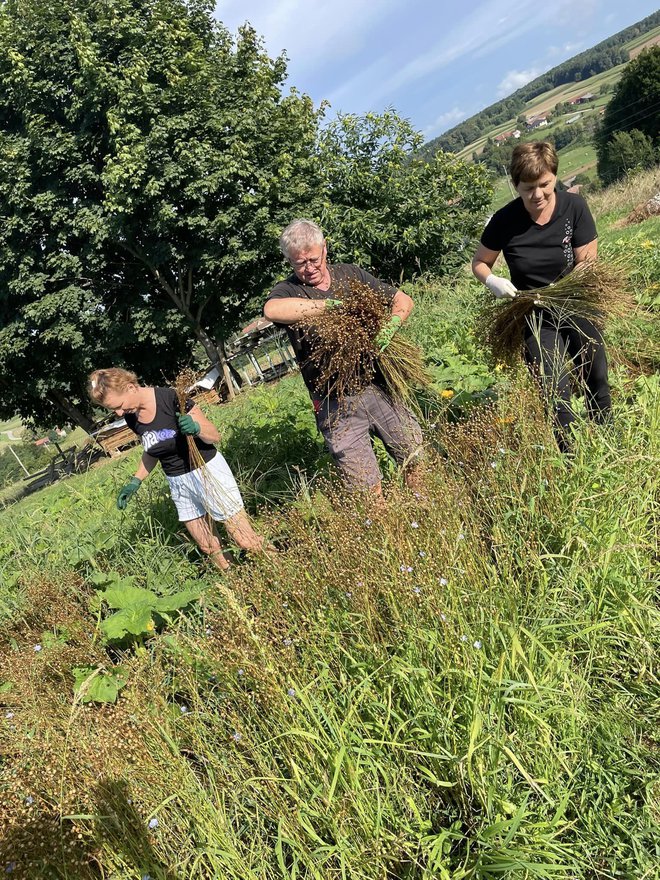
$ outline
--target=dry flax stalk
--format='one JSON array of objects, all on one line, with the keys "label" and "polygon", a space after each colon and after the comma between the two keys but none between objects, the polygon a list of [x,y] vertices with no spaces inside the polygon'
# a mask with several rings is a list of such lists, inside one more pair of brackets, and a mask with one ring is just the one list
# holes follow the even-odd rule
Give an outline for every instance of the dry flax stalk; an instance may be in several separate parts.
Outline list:
[{"label": "dry flax stalk", "polygon": [[317,390],[321,395],[336,397],[341,403],[345,398],[358,393],[374,380],[377,375],[382,375],[388,392],[396,399],[409,405],[415,401],[414,388],[428,386],[431,380],[418,347],[399,333],[395,334],[384,352],[380,352],[375,340],[379,332],[391,317],[391,306],[382,295],[366,284],[352,281],[340,308],[325,311],[299,323],[309,342],[312,350],[311,359],[320,372]]},{"label": "dry flax stalk", "polygon": [[488,302],[482,319],[486,332],[486,340],[497,360],[507,360],[519,353],[524,333],[530,319],[540,306],[549,312],[561,323],[570,326],[571,319],[582,317],[590,319],[600,329],[607,317],[624,317],[631,314],[636,307],[630,287],[628,266],[624,260],[610,260],[585,263],[579,268],[550,285],[528,291],[519,291],[514,299],[503,304]]}]

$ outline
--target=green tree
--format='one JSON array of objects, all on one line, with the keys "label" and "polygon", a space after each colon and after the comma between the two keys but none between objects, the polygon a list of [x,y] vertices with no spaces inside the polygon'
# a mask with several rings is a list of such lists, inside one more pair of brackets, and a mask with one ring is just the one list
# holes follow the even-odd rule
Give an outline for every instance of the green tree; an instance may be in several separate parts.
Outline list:
[{"label": "green tree", "polygon": [[617,131],[607,143],[599,159],[598,169],[599,175],[605,184],[612,183],[631,171],[650,168],[657,162],[657,156],[650,138],[642,132],[634,129],[630,131]]},{"label": "green tree", "polygon": [[76,420],[87,407],[83,379],[90,366],[119,359],[150,381],[172,373],[195,339],[213,361],[222,355],[221,341],[235,328],[248,302],[266,288],[279,262],[276,233],[293,214],[304,212],[317,192],[315,142],[319,114],[308,97],[282,91],[286,73],[285,58],[269,59],[253,30],[244,27],[236,40],[213,17],[212,0],[6,0],[0,6],[0,358],[0,413],[19,412],[46,422],[58,406]]},{"label": "green tree", "polygon": [[441,152],[427,158],[418,155],[423,139],[406,120],[389,110],[382,114],[339,115],[320,135],[319,155],[325,198],[320,218],[333,252],[333,257],[372,267],[379,276],[396,280],[424,271],[450,272],[466,260],[466,244],[480,229],[491,195],[488,173],[479,165],[473,165]]},{"label": "green tree", "polygon": [[[598,172],[604,182],[608,183],[625,173],[627,169],[639,164],[647,168],[648,152],[647,140],[656,150],[660,145],[660,114],[658,110],[660,103],[660,46],[654,46],[643,51],[627,65],[605,110],[597,136]],[[631,132],[631,138],[616,138],[619,132]],[[633,151],[638,154],[639,160],[630,165]],[[633,135],[633,129],[645,136]]]}]

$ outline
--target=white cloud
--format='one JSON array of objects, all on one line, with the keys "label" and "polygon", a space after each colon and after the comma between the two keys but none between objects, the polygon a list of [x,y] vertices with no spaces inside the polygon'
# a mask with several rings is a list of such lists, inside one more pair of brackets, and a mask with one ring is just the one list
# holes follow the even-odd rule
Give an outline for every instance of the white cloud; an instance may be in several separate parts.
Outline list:
[{"label": "white cloud", "polygon": [[426,126],[421,132],[427,139],[451,127],[466,118],[469,113],[457,107],[452,108],[452,109],[441,114],[431,123]]},{"label": "white cloud", "polygon": [[331,104],[339,104],[357,93],[362,96],[363,103],[372,106],[382,101],[393,102],[395,92],[411,87],[413,83],[429,78],[435,72],[450,65],[461,57],[468,56],[476,59],[487,55],[499,47],[510,43],[533,29],[552,21],[558,9],[567,5],[571,0],[547,0],[543,5],[534,0],[518,0],[515,18],[509,18],[510,0],[485,0],[452,27],[448,28],[430,50],[417,55],[392,73],[385,59],[381,58],[338,87],[328,97]]},{"label": "white cloud", "polygon": [[290,59],[289,70],[298,74],[328,65],[328,59],[340,61],[367,47],[373,25],[387,16],[392,10],[404,6],[406,0],[336,0],[332,3],[311,4],[306,0],[249,0],[220,0],[215,7],[215,16],[233,32],[247,20],[264,39],[269,53],[273,55],[285,50]]},{"label": "white cloud", "polygon": [[525,85],[538,76],[542,71],[536,67],[531,69],[518,71],[514,70],[508,72],[498,86],[498,97],[502,98],[510,94]]}]

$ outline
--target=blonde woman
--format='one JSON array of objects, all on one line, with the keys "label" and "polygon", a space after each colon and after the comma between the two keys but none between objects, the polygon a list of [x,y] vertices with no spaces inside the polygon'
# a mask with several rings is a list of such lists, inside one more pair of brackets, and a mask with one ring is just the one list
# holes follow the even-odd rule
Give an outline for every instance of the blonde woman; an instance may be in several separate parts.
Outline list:
[{"label": "blonde woman", "polygon": [[[200,549],[222,571],[230,566],[210,519],[223,522],[228,533],[238,546],[247,550],[260,550],[264,548],[264,539],[256,534],[245,512],[242,499],[234,477],[225,459],[215,447],[220,438],[216,428],[192,401],[188,401],[185,414],[180,411],[177,395],[172,388],[140,385],[136,373],[114,367],[94,371],[89,378],[88,392],[91,399],[124,419],[133,432],[140,437],[144,450],[141,461],[134,475],[121,490],[117,499],[117,507],[123,510],[159,461],[164,471],[179,517]],[[195,469],[190,460],[187,436],[192,436],[205,466]]]}]

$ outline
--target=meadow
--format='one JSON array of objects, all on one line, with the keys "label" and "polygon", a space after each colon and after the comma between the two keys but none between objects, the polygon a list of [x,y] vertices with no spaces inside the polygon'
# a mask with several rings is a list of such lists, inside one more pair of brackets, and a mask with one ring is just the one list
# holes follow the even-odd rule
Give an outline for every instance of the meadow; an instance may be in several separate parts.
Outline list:
[{"label": "meadow", "polygon": [[228,878],[232,880],[430,880],[562,878],[649,880],[660,877],[660,718],[658,568],[660,368],[660,217],[623,228],[620,219],[658,184],[651,173],[595,199],[602,253],[630,256],[639,307],[627,320],[608,326],[615,418],[607,428],[579,422],[572,457],[559,456],[536,392],[524,370],[492,362],[480,341],[478,316],[485,293],[466,271],[448,282],[423,277],[407,287],[417,304],[405,331],[421,345],[433,373],[437,397],[425,404],[426,469],[423,493],[405,490],[385,457],[386,505],[343,491],[335,480],[300,379],[294,375],[209,411],[257,525],[281,549],[276,558],[245,558],[220,578],[181,535],[160,471],[154,473],[124,514],[115,509],[116,493],[136,467],[135,450],[0,511],[0,869],[15,878],[158,880]]}]

